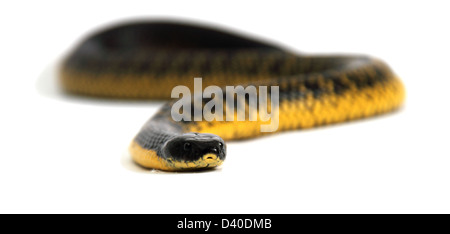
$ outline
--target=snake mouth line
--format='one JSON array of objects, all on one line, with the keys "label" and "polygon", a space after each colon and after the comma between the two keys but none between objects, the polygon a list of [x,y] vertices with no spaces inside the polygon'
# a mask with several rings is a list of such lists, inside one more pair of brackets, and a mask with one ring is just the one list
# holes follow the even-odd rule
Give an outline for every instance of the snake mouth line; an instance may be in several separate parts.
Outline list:
[{"label": "snake mouth line", "polygon": [[169,160],[166,160],[169,167],[174,168],[178,170],[195,170],[205,168],[212,168],[217,167],[223,164],[224,161],[217,156],[216,154],[208,153],[199,159],[194,161]]},{"label": "snake mouth line", "polygon": [[129,150],[134,161],[143,167],[150,168],[167,171],[190,171],[206,169],[211,169],[219,166],[223,164],[225,158],[221,158],[217,155],[212,153],[206,153],[200,158],[196,160],[191,161],[170,159],[165,159],[159,156],[156,151],[149,149],[144,148],[137,143],[138,142],[133,141],[130,146]]}]

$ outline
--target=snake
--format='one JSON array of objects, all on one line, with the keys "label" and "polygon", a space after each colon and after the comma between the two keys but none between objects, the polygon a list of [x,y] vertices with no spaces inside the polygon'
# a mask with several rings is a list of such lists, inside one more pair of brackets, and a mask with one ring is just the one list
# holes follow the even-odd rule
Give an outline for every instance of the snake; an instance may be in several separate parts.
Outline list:
[{"label": "snake", "polygon": [[[304,54],[257,38],[214,26],[161,20],[130,22],[104,28],[89,35],[78,43],[62,60],[58,75],[60,84],[65,93],[90,97],[140,100],[144,99],[169,100],[143,125],[131,142],[128,151],[135,163],[145,168],[166,171],[192,171],[213,169],[222,165],[227,155],[226,142],[258,137],[272,133],[298,129],[305,129],[355,120],[387,113],[400,108],[405,100],[405,89],[403,83],[387,64],[381,60],[367,55],[333,54]],[[171,95],[173,88],[181,85],[194,91],[194,77],[202,77],[202,86],[217,86],[224,90],[226,86],[257,87],[278,87],[278,128],[272,132],[262,132],[260,127],[263,122],[258,114],[257,120],[208,121],[204,119],[175,121],[170,113],[176,102]],[[202,97],[200,108],[210,99]],[[269,89],[268,97],[274,95]]]}]

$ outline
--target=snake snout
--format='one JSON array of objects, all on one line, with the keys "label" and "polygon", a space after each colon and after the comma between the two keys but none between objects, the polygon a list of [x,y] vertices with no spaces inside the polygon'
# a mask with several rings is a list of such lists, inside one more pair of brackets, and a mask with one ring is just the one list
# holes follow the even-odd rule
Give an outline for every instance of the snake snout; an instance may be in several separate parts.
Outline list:
[{"label": "snake snout", "polygon": [[224,141],[218,136],[211,134],[187,133],[170,139],[164,146],[162,150],[164,157],[173,164],[179,167],[194,169],[215,167],[222,164],[226,156],[226,149]]},{"label": "snake snout", "polygon": [[217,158],[217,156],[216,158],[214,154],[213,156],[206,156],[205,155],[204,160],[213,160]]}]

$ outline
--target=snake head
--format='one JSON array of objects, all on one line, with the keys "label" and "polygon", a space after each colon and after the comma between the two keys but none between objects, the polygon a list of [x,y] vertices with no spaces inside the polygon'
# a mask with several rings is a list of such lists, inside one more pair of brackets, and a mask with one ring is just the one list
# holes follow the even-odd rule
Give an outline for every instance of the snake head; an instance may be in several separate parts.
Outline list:
[{"label": "snake head", "polygon": [[175,170],[192,170],[217,167],[222,164],[226,156],[226,146],[224,141],[219,136],[212,134],[186,133],[169,139],[162,147],[161,151],[163,158],[166,162],[167,166]]}]

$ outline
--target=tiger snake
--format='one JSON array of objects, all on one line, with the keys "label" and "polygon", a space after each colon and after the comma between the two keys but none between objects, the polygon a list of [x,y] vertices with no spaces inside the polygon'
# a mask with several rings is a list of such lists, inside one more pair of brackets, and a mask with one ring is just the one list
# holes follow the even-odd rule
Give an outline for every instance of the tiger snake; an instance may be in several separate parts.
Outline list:
[{"label": "tiger snake", "polygon": [[[279,126],[276,132],[297,129],[304,129],[374,116],[392,111],[400,107],[404,99],[404,88],[402,83],[389,67],[378,59],[361,55],[313,55],[299,54],[269,43],[215,28],[173,22],[155,21],[129,23],[105,29],[89,36],[73,49],[62,62],[59,77],[62,88],[69,93],[106,98],[141,99],[170,99],[172,90],[175,86],[182,85],[193,91],[194,86],[193,77],[201,77],[204,86],[278,86],[279,90],[279,101],[278,110]],[[174,101],[167,103],[148,121],[144,125],[132,141],[129,150],[131,156],[136,163],[144,167],[167,171],[201,170],[218,167],[224,162],[226,155],[226,141],[252,138],[268,134],[260,131],[261,120],[253,121],[174,121],[170,114]]]}]

